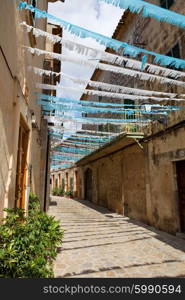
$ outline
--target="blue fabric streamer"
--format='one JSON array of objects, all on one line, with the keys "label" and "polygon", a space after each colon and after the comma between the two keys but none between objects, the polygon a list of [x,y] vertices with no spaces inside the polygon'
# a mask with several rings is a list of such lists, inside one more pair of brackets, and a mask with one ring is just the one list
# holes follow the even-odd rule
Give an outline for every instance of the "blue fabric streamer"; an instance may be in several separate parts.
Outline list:
[{"label": "blue fabric streamer", "polygon": [[142,62],[141,69],[143,71],[147,62],[147,60],[148,56],[146,55],[145,54],[142,58]]},{"label": "blue fabric streamer", "polygon": [[68,168],[72,166],[72,164],[62,164],[58,165],[52,164],[51,167],[53,169],[61,169]]},{"label": "blue fabric streamer", "polygon": [[49,132],[49,135],[54,136],[55,136],[68,139],[75,139],[79,140],[77,139],[83,140],[94,141],[100,143],[100,142],[105,143],[103,142],[109,141],[109,139],[99,138],[101,139],[95,138],[84,137],[78,136],[64,135],[59,133],[51,132]]},{"label": "blue fabric streamer", "polygon": [[[75,117],[75,121],[81,122],[85,124],[85,123],[104,124],[109,124],[113,123],[117,124],[132,123],[144,123],[149,122],[154,119],[148,118],[134,119],[121,119],[103,118],[98,118],[84,117],[78,118],[80,117]],[[64,117],[64,115],[59,113],[56,111],[53,115],[53,116],[60,117],[64,120],[71,121],[69,120],[74,121],[74,118],[69,116],[68,117]],[[44,115],[48,115],[48,114],[44,112]]]},{"label": "blue fabric streamer", "polygon": [[138,0],[99,0],[119,7],[123,9],[128,9],[133,13],[141,14],[144,17],[150,17],[155,19],[159,21],[165,22],[170,24],[178,26],[184,29],[185,27],[185,16],[181,14],[175,12],[147,2],[146,1]]},{"label": "blue fabric streamer", "polygon": [[57,155],[52,155],[51,157],[54,161],[54,159],[57,160],[55,159],[59,160],[57,159],[62,160],[77,161],[80,159],[73,156],[69,156]]},{"label": "blue fabric streamer", "polygon": [[39,102],[39,104],[42,104],[43,109],[46,110],[50,111],[55,110],[62,112],[71,112],[75,113],[76,112],[85,113],[89,113],[93,114],[98,113],[109,113],[114,114],[112,113],[121,114],[134,115],[135,113],[148,114],[155,115],[162,114],[160,115],[165,115],[169,114],[167,112],[157,111],[146,112],[146,110],[142,109],[143,110],[129,109],[122,109],[118,110],[109,108],[89,108],[81,106],[72,106],[72,108],[69,107],[69,103],[66,107],[62,105],[54,104],[43,104],[43,102]]},{"label": "blue fabric streamer", "polygon": [[[105,141],[103,142],[102,140],[97,142],[98,141],[94,141],[94,140],[91,142],[88,141],[88,139],[85,140],[80,142],[82,145],[83,142],[86,143],[86,141],[93,145],[94,144],[99,144],[104,143],[109,141]],[[58,133],[51,133],[50,131],[49,135],[63,139],[63,135]],[[68,141],[70,140],[66,140],[66,141],[71,143],[72,142],[79,143],[77,142],[72,140]]]},{"label": "blue fabric streamer", "polygon": [[92,141],[100,143],[104,143],[109,141],[107,140],[100,139],[94,138],[95,139],[91,138],[81,137],[68,136],[65,138],[71,139],[80,140],[84,141],[82,140]]},{"label": "blue fabric streamer", "polygon": [[49,131],[49,133],[54,134],[65,137],[65,138],[73,136],[76,137],[84,139],[89,138],[91,138],[93,140],[97,139],[102,140],[106,140],[104,141],[111,139],[109,138],[113,138],[112,136],[106,137],[108,136],[97,136],[91,135],[85,136],[82,134],[77,134],[73,132],[74,133],[65,133],[65,134],[57,132],[58,131]]},{"label": "blue fabric streamer", "polygon": [[60,151],[64,153],[69,153],[78,154],[85,155],[91,152],[90,149],[85,149],[74,147],[76,148],[68,147],[63,147],[57,146],[59,147],[54,148],[55,150],[60,152]]},{"label": "blue fabric streamer", "polygon": [[[122,108],[129,107],[137,107],[142,108],[140,107],[145,107],[145,105],[133,104],[128,104],[120,103],[122,104],[107,102],[100,102],[81,100],[77,100],[68,98],[64,98],[52,96],[48,96],[50,95],[35,92],[34,94],[37,96],[38,100],[47,100],[50,102],[51,102],[64,105],[65,104],[67,104],[69,106],[71,104],[79,104],[84,106],[103,107],[118,107]],[[166,106],[158,104],[150,104],[151,107],[153,107],[165,109],[176,109],[178,110],[183,108],[179,106],[174,106],[166,105]]]}]

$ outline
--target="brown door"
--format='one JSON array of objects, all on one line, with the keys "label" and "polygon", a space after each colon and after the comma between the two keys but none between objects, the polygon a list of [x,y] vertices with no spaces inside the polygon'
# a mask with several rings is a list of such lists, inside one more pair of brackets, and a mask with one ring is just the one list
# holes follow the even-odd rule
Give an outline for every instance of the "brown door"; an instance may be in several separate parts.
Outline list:
[{"label": "brown door", "polygon": [[25,201],[26,181],[27,161],[28,137],[28,131],[25,126],[23,121],[21,119],[19,130],[18,152],[17,155],[17,163],[16,182],[15,201],[15,207],[20,208],[25,208]]},{"label": "brown door", "polygon": [[178,190],[179,200],[179,209],[180,221],[181,231],[184,232],[185,232],[185,161],[180,161],[176,163],[177,177]]},{"label": "brown door", "polygon": [[88,168],[85,173],[84,176],[85,176],[84,180],[85,178],[85,200],[87,200],[91,202],[92,202],[92,170]]}]

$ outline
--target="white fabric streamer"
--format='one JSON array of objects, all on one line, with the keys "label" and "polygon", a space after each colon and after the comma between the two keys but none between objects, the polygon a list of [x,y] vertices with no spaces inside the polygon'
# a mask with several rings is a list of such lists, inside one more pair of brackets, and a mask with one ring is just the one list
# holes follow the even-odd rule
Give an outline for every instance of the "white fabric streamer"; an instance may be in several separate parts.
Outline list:
[{"label": "white fabric streamer", "polygon": [[69,61],[74,63],[93,67],[104,71],[108,71],[121,74],[128,76],[134,77],[135,78],[137,77],[138,79],[146,81],[146,80],[153,81],[158,80],[160,83],[165,84],[177,85],[178,86],[185,87],[185,82],[166,78],[159,76],[138,71],[127,69],[120,67],[109,65],[110,64],[96,63],[96,64],[86,60],[82,59],[80,59],[65,55],[56,53],[50,52],[36,48],[27,47],[23,47],[28,50],[30,53],[38,55],[46,55],[46,54],[55,59],[65,61]]},{"label": "white fabric streamer", "polygon": [[133,95],[117,93],[106,92],[104,91],[92,90],[79,88],[69,87],[58,85],[39,84],[36,84],[36,87],[40,89],[49,90],[59,90],[57,89],[67,90],[80,91],[84,94],[91,95],[96,95],[104,97],[115,98],[125,100],[129,99],[130,100],[145,100],[150,101],[148,100],[159,101],[170,101],[168,100],[175,101],[185,101],[185,99],[167,98],[152,97],[144,96]]},{"label": "white fabric streamer", "polygon": [[157,91],[146,90],[138,89],[116,85],[106,83],[102,82],[94,81],[88,80],[90,81],[84,80],[70,76],[62,72],[60,74],[65,77],[71,80],[75,83],[84,84],[100,89],[101,88],[106,90],[110,92],[114,92],[118,93],[120,92],[137,95],[154,96],[158,96],[174,97],[178,95],[174,93],[157,92]]},{"label": "white fabric streamer", "polygon": [[[118,93],[121,92],[129,94],[149,96],[153,96],[166,97],[172,98],[177,96],[177,94],[173,93],[168,93],[155,91],[138,89],[127,87],[116,85],[114,85],[102,82],[80,79],[80,78],[73,77],[62,72],[58,73],[45,70],[34,67],[29,67],[29,69],[34,71],[37,74],[41,76],[44,74],[48,75],[53,74],[55,74],[57,76],[61,75],[69,79],[75,83],[86,85],[100,89],[100,88],[110,92],[114,92]],[[182,97],[185,96],[185,95],[181,95]]]},{"label": "white fabric streamer", "polygon": [[46,70],[35,67],[29,66],[28,69],[30,71],[34,71],[34,73],[40,76],[46,75],[49,76],[54,75],[59,76],[62,74],[60,73],[55,72],[48,70]]}]

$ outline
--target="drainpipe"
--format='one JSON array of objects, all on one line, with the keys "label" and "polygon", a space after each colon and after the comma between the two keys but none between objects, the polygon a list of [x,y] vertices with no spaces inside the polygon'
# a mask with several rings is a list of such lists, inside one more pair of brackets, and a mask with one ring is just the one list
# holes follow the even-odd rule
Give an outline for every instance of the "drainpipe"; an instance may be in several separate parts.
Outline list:
[{"label": "drainpipe", "polygon": [[44,197],[44,210],[46,213],[47,207],[47,198],[48,194],[47,196],[48,184],[48,170],[49,156],[49,152],[50,138],[48,134],[47,136],[47,147],[46,152],[47,150],[46,160],[46,164],[45,169],[46,167],[45,182]]}]

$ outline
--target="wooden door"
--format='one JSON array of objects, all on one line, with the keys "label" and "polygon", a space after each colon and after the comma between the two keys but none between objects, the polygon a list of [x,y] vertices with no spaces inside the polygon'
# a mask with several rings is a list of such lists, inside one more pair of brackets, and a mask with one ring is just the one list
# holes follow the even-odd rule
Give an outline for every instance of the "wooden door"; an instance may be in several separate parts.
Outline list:
[{"label": "wooden door", "polygon": [[84,176],[86,177],[84,178],[85,184],[85,200],[92,201],[92,170],[88,168],[85,173]]},{"label": "wooden door", "polygon": [[25,207],[25,201],[26,183],[26,179],[27,163],[27,159],[28,139],[28,130],[27,130],[25,125],[24,125],[23,121],[20,122],[19,133],[18,149],[17,156],[17,163],[16,182],[15,201],[15,207],[24,209]]},{"label": "wooden door", "polygon": [[176,163],[177,177],[178,192],[179,198],[179,212],[180,220],[181,232],[185,232],[185,161],[180,161]]}]

